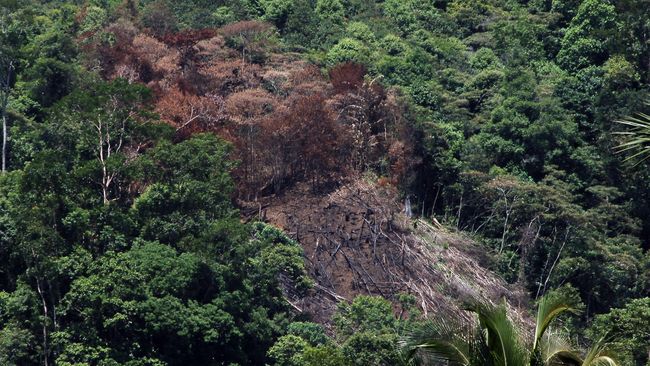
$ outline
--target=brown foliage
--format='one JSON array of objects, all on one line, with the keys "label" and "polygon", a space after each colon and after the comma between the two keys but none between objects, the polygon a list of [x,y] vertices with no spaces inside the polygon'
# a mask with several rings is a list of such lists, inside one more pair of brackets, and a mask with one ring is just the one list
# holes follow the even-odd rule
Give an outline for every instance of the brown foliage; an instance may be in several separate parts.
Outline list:
[{"label": "brown foliage", "polygon": [[[178,77],[180,57],[179,52],[175,49],[169,48],[163,43],[149,36],[139,33],[131,23],[124,21],[119,21],[108,26],[105,31],[113,34],[116,40],[112,45],[96,40],[88,46],[95,49],[103,76],[110,79],[122,77],[132,82],[138,81],[147,84],[151,87],[165,89],[171,88],[174,81]],[[152,82],[159,84],[154,86]]]},{"label": "brown foliage", "polygon": [[201,40],[195,44],[196,51],[196,55],[197,59],[203,62],[206,62],[218,57],[224,59],[230,55],[229,51],[225,45],[225,41],[223,37],[219,35],[208,39]]},{"label": "brown foliage", "polygon": [[285,96],[289,94],[289,81],[290,73],[286,71],[274,70],[268,70],[261,76],[262,82],[266,88],[270,90],[273,94],[281,96]]},{"label": "brown foliage", "polygon": [[[111,24],[104,29],[104,32],[112,34],[115,40],[114,44],[110,44],[94,36],[88,39],[86,44],[81,48],[87,53],[97,60],[100,66],[102,75],[107,78],[114,78],[115,69],[121,64],[131,63],[131,44],[138,31],[132,23],[121,19],[116,22]],[[139,67],[134,68],[139,70]]]},{"label": "brown foliage", "polygon": [[156,107],[156,111],[162,119],[166,121],[176,128],[177,132],[185,136],[194,133],[214,130],[220,124],[226,120],[225,107],[223,98],[213,95],[199,96],[183,92],[178,89],[173,89],[166,92],[158,101]]},{"label": "brown foliage", "polygon": [[[169,54],[171,50],[165,44],[150,36],[143,34],[138,34],[133,38],[132,43],[133,50],[139,54],[143,59],[147,59],[153,63]],[[178,53],[176,50],[175,52],[177,55]]]},{"label": "brown foliage", "polygon": [[127,20],[120,19],[115,22],[107,26],[104,31],[108,33],[112,33],[116,39],[116,43],[123,47],[130,45],[134,37],[139,33],[137,29],[134,24]]},{"label": "brown foliage", "polygon": [[388,155],[390,162],[391,183],[394,185],[398,184],[400,179],[399,178],[404,176],[408,170],[409,166],[408,155],[408,151],[406,146],[403,141],[395,140],[389,147],[388,151]]},{"label": "brown foliage", "polygon": [[335,93],[343,93],[355,90],[361,87],[364,82],[364,77],[366,74],[366,68],[362,65],[348,62],[337,65],[329,71],[330,82],[334,88]]},{"label": "brown foliage", "polygon": [[350,150],[346,153],[350,156],[349,164],[355,171],[362,172],[368,170],[373,170],[384,176],[394,185],[406,184],[414,167],[419,161],[413,157],[413,132],[404,118],[400,102],[392,95],[388,95],[380,84],[372,80],[363,81],[363,70],[351,64],[343,64],[337,71],[331,74],[331,81],[335,86],[336,93],[331,100],[331,108],[336,111],[337,120],[351,139]]},{"label": "brown foliage", "polygon": [[261,69],[259,65],[244,65],[239,61],[232,60],[228,61],[215,63],[202,69],[200,72],[210,78],[211,88],[222,95],[227,95],[236,92],[259,87],[261,79],[260,77]]},{"label": "brown foliage", "polygon": [[298,95],[307,95],[317,93],[321,93],[327,90],[329,86],[318,68],[313,65],[308,65],[293,72],[290,77],[289,80],[292,87],[290,88],[292,93]]},{"label": "brown foliage", "polygon": [[175,50],[179,56],[175,63],[180,69],[181,75],[175,79],[177,86],[184,92],[202,95],[208,93],[213,89],[208,84],[211,79],[199,71],[200,63],[200,57],[198,57],[199,48],[195,46],[199,42],[216,37],[216,31],[212,29],[202,29],[200,30],[186,30],[178,33],[168,34],[160,37],[163,42]]},{"label": "brown foliage", "polygon": [[[227,102],[232,113],[240,113],[245,110],[254,110],[244,112],[246,116],[234,117],[245,121],[238,124],[237,137],[235,142],[241,164],[235,173],[239,179],[241,192],[249,199],[254,196],[276,192],[295,182],[305,179],[311,181],[313,189],[334,179],[345,170],[344,157],[340,152],[347,140],[327,109],[324,96],[320,95],[297,96],[289,99],[285,106],[277,105],[267,92],[256,91],[252,93],[245,92],[234,94]],[[266,110],[271,106],[276,109],[270,115]]]},{"label": "brown foliage", "polygon": [[232,94],[226,99],[226,110],[231,119],[237,122],[242,122],[250,119],[257,118],[272,112],[276,109],[278,104],[270,94],[264,90],[260,89],[248,89],[243,91]]},{"label": "brown foliage", "polygon": [[138,0],[124,0],[116,9],[115,11],[118,17],[123,18],[130,19],[128,20],[135,21],[138,17],[139,13],[138,8]]},{"label": "brown foliage", "polygon": [[[156,109],[162,120],[177,128],[177,138],[183,139],[195,133],[208,131],[217,133],[235,145],[234,157],[241,162],[234,174],[239,183],[240,193],[249,198],[281,190],[296,182],[309,181],[314,189],[345,174],[355,174],[370,170],[385,178],[382,183],[395,186],[406,182],[417,160],[413,158],[412,132],[403,117],[400,103],[377,82],[367,79],[365,67],[350,63],[338,65],[330,71],[329,78],[324,77],[319,68],[289,54],[267,56],[274,29],[270,24],[255,21],[233,23],[218,30],[195,30],[155,37],[141,33],[128,21],[120,20],[103,30],[114,34],[116,42],[109,45],[93,35],[85,54],[96,55],[107,78],[122,77],[132,82],[143,82],[157,95]],[[265,53],[265,63],[251,63],[255,52]]]},{"label": "brown foliage", "polygon": [[389,111],[382,104],[385,95],[376,93],[365,84],[356,89],[354,93],[338,94],[332,99],[332,108],[337,112],[337,120],[346,130],[352,141],[352,145],[350,153],[350,163],[355,170],[362,171],[372,167],[372,164],[379,161],[384,148],[382,141],[387,140],[386,118]]},{"label": "brown foliage", "polygon": [[78,12],[75,14],[75,18],[74,19],[76,24],[78,25],[82,23],[86,17],[88,12],[88,4],[84,4],[83,6],[79,8]]},{"label": "brown foliage", "polygon": [[271,24],[264,22],[252,20],[247,21],[242,21],[233,23],[226,25],[219,29],[219,33],[228,38],[239,37],[243,37],[251,39],[265,33],[269,32],[274,28]]},{"label": "brown foliage", "polygon": [[180,70],[180,55],[178,51],[147,35],[140,34],[133,38],[132,47],[132,62],[140,65],[141,75],[141,82],[149,82],[155,80],[161,80],[160,85],[163,89],[171,88]]},{"label": "brown foliage", "polygon": [[197,30],[185,30],[181,32],[176,33],[166,34],[160,37],[161,40],[169,46],[180,47],[192,46],[198,42],[204,40],[209,39],[216,36],[217,32],[213,29],[201,29]]},{"label": "brown foliage", "polygon": [[283,183],[288,183],[294,179],[306,178],[311,179],[313,184],[318,184],[320,180],[334,177],[337,172],[343,167],[338,153],[339,147],[345,140],[325,105],[325,98],[321,95],[312,95],[295,98],[289,102],[290,107],[263,121],[264,136],[264,144],[271,153],[269,157],[269,164],[272,169],[273,175],[271,179],[277,191]]},{"label": "brown foliage", "polygon": [[390,140],[386,143],[390,143],[388,151],[388,157],[390,164],[390,172],[391,180],[395,186],[401,185],[404,187],[412,182],[414,168],[422,161],[416,154],[414,150],[416,135],[412,125],[404,118],[405,113],[402,109],[406,106],[401,102],[397,100],[395,95],[391,93],[387,95],[385,102],[386,107],[390,109],[390,115],[385,118],[392,120],[390,131]]},{"label": "brown foliage", "polygon": [[293,84],[296,84],[310,82],[321,82],[323,78],[319,68],[314,65],[308,65],[300,69],[292,74],[290,79]]},{"label": "brown foliage", "polygon": [[117,78],[121,78],[126,80],[130,83],[136,82],[140,80],[141,76],[139,70],[130,65],[121,64],[115,68],[114,75]]}]

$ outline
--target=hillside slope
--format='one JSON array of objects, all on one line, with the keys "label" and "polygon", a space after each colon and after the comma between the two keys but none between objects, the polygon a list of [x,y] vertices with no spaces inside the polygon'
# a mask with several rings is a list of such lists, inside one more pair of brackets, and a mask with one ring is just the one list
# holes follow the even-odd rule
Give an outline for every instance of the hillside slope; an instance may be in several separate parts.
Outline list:
[{"label": "hillside slope", "polygon": [[624,366],[648,365],[650,310],[650,160],[640,161],[647,140],[628,138],[647,134],[648,125],[628,122],[645,111],[650,84],[650,8],[645,0],[102,0],[0,0],[0,115],[2,122],[0,185],[0,365],[173,365],[380,366],[404,364],[403,337],[432,321],[468,317],[461,304],[468,298],[497,302],[505,298],[509,307],[496,307],[505,323],[514,314],[522,340],[530,335],[533,298],[559,295],[585,310],[560,326],[577,345],[595,344],[606,334],[614,340],[616,356]]},{"label": "hillside slope", "polygon": [[293,305],[322,324],[330,322],[338,301],[350,301],[358,295],[378,295],[398,303],[400,293],[414,294],[424,316],[443,313],[458,313],[463,301],[472,298],[481,298],[495,302],[505,298],[522,316],[529,305],[528,295],[518,287],[508,284],[490,270],[493,260],[480,245],[460,233],[456,233],[422,219],[409,219],[404,213],[404,207],[398,200],[395,190],[359,178],[349,180],[327,193],[315,193],[306,185],[300,185],[277,197],[268,198],[258,210],[254,206],[247,212],[253,212],[269,222],[283,229],[303,246],[307,268],[316,285],[311,294],[304,298],[292,298]]}]

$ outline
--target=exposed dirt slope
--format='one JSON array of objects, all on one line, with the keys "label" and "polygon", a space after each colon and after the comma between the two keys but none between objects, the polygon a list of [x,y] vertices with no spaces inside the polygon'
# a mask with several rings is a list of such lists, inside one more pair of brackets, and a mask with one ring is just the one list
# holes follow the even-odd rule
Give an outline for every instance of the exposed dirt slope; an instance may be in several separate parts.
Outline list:
[{"label": "exposed dirt slope", "polygon": [[356,179],[326,194],[314,194],[308,185],[300,185],[286,192],[283,196],[270,198],[265,204],[260,204],[259,214],[267,221],[281,228],[303,245],[308,269],[316,284],[315,289],[309,297],[291,299],[295,307],[313,316],[314,320],[325,323],[329,320],[339,301],[350,300],[361,294],[381,295],[395,301],[399,293],[410,293],[416,296],[424,314],[457,311],[464,298],[479,297],[495,301],[504,297],[518,310],[527,308],[527,296],[520,291],[515,291],[488,269],[490,258],[480,247],[467,238],[421,220],[408,219],[403,213],[403,207],[393,190]]}]

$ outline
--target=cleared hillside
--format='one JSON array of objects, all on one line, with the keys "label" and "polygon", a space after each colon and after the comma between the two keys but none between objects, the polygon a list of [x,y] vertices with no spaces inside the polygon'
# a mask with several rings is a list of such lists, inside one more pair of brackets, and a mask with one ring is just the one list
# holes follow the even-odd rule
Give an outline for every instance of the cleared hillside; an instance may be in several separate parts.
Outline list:
[{"label": "cleared hillside", "polygon": [[524,316],[531,301],[519,286],[509,285],[491,270],[494,261],[481,246],[461,233],[453,232],[422,219],[412,219],[405,216],[403,204],[398,198],[395,190],[360,178],[347,181],[329,192],[315,193],[305,184],[293,188],[280,195],[262,200],[258,207],[251,205],[247,212],[281,228],[304,247],[306,267],[317,285],[308,297],[289,297],[296,308],[322,323],[329,323],[339,301],[350,301],[359,295],[376,295],[389,299],[399,305],[399,294],[412,294],[416,296],[418,306],[425,316],[458,313],[464,300],[480,298],[496,302],[505,299]]}]

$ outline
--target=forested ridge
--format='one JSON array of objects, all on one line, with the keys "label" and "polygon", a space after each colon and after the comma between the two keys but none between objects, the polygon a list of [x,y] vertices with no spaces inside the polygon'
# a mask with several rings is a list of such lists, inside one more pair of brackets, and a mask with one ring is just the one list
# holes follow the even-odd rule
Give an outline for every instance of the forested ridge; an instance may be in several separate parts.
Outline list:
[{"label": "forested ridge", "polygon": [[0,178],[0,365],[136,366],[189,365],[504,365],[603,365],[650,366],[650,4],[647,0],[154,0],[0,0],[0,116],[2,120],[2,158]]}]

